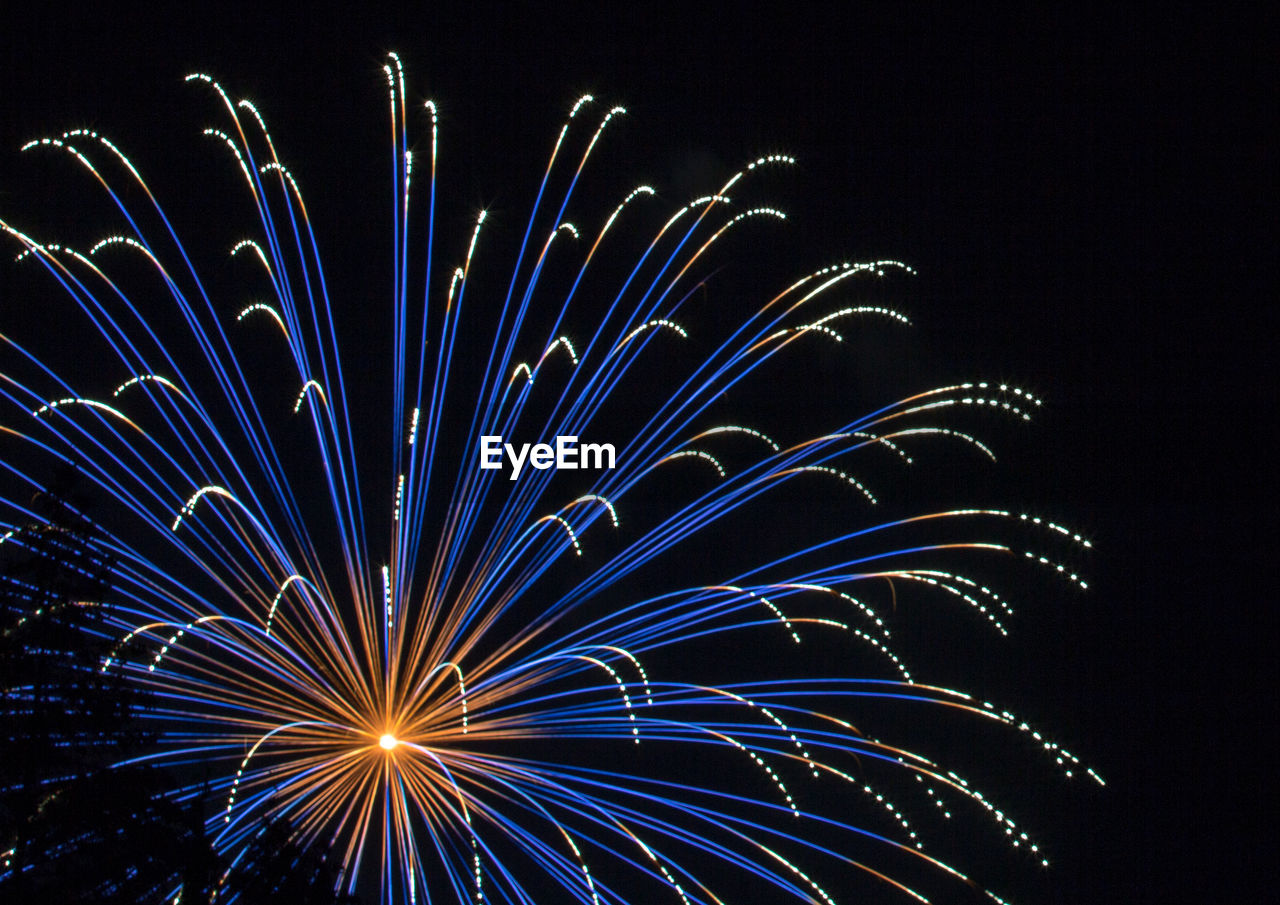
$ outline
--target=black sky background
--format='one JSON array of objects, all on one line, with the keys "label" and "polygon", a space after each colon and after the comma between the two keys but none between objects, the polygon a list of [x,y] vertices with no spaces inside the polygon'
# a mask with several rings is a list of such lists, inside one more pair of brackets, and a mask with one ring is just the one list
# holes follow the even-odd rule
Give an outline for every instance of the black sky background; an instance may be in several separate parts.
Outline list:
[{"label": "black sky background", "polygon": [[[177,17],[116,9],[7,11],[0,53],[0,214],[18,225],[65,224],[68,212],[40,206],[58,182],[39,183],[16,148],[26,139],[88,124],[118,139],[150,175],[188,150],[210,165],[197,130],[217,118],[213,103],[180,83],[185,72],[203,69],[260,104],[318,222],[351,235],[351,252],[325,249],[332,280],[381,289],[381,275],[357,249],[385,229],[382,55],[396,49],[407,64],[410,97],[433,97],[443,108],[443,139],[455,201],[520,214],[561,115],[582,91],[628,106],[627,157],[671,199],[689,197],[758,152],[791,151],[802,165],[778,185],[806,253],[795,272],[842,258],[900,257],[921,272],[900,297],[941,374],[1019,380],[1047,398],[1046,412],[1001,464],[1011,495],[1081,528],[1095,540],[1090,592],[1048,612],[1023,604],[1005,670],[990,680],[1015,708],[1025,703],[1111,781],[1102,795],[1083,788],[1072,810],[1025,817],[1033,825],[1062,820],[1048,902],[1229,900],[1261,868],[1252,826],[1270,786],[1270,760],[1253,742],[1276,714],[1273,659],[1266,653],[1276,626],[1274,594],[1257,593],[1252,574],[1271,565],[1275,538],[1266,516],[1276,446],[1264,436],[1275,416],[1273,219],[1275,84],[1264,23],[1170,3],[1164,16],[1058,10],[1009,13],[846,7],[834,14],[732,9],[700,14],[648,5],[588,10],[580,5],[412,5],[385,15],[332,6],[281,15],[266,7],[195,7]],[[218,217],[219,199],[200,199],[186,213]],[[0,319],[21,300],[0,296]]]}]

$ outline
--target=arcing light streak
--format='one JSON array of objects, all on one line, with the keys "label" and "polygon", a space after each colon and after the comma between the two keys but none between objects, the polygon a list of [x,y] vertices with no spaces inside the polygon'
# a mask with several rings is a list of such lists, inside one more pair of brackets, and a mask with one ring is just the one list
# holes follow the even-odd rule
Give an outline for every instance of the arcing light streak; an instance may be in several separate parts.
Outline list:
[{"label": "arcing light streak", "polygon": [[[714,191],[666,215],[648,185],[597,208],[575,192],[593,153],[624,111],[612,108],[584,135],[577,125],[594,101],[579,100],[557,137],[513,261],[489,307],[468,276],[490,249],[483,211],[473,229],[449,280],[436,262],[438,110],[428,102],[432,153],[414,158],[402,68],[394,54],[386,67],[391,112],[392,340],[356,360],[345,352],[299,180],[280,160],[260,112],[202,74],[189,77],[222,100],[224,127],[207,129],[244,181],[259,223],[231,252],[252,251],[247,306],[216,301],[150,188],[115,145],[87,130],[27,145],[66,153],[104,188],[130,227],[93,247],[129,246],[154,269],[154,286],[131,294],[85,257],[0,224],[21,248],[21,266],[43,265],[109,350],[86,380],[105,379],[121,408],[83,398],[27,348],[8,337],[0,402],[30,433],[5,427],[4,550],[22,547],[42,469],[25,463],[75,461],[100,498],[119,602],[109,617],[116,641],[104,664],[157,695],[155,749],[140,760],[169,768],[178,793],[222,802],[208,829],[229,861],[241,856],[265,820],[286,819],[300,842],[336,853],[346,891],[379,890],[383,903],[464,899],[529,904],[548,883],[567,901],[720,903],[727,874],[737,872],[786,901],[850,902],[855,878],[922,900],[919,869],[967,882],[967,875],[923,850],[931,811],[984,811],[1015,845],[1040,852],[1016,823],[961,777],[922,755],[864,734],[851,721],[864,705],[896,704],[972,714],[1029,736],[1070,776],[1080,761],[1009,713],[954,690],[915,683],[882,615],[903,597],[958,601],[1003,633],[1011,608],[989,579],[1024,561],[1085,587],[1064,556],[1025,547],[1090,542],[1043,518],[996,509],[946,509],[864,523],[863,512],[892,505],[856,479],[884,446],[904,466],[938,437],[995,458],[972,434],[924,420],[974,409],[1027,419],[1040,400],[1012,385],[959,384],[919,393],[796,442],[790,418],[768,431],[718,420],[717,403],[775,360],[802,371],[814,332],[840,343],[862,314],[905,326],[905,315],[877,304],[842,304],[866,279],[912,271],[899,261],[834,264],[796,280],[719,334],[698,318],[713,245],[783,213],[765,206],[734,214],[729,192],[746,193],[760,168],[795,163],[783,154],[756,158]],[[618,431],[617,469],[501,481],[473,466],[479,437],[516,434],[546,437]],[[239,351],[264,324],[265,313],[284,335],[288,353],[269,361],[279,385],[259,386]],[[796,503],[834,479],[854,489],[826,500],[843,514],[831,525]],[[387,362],[390,408],[370,413],[355,384]],[[635,258],[602,255],[625,238],[623,227],[649,237]],[[662,382],[636,387],[626,378],[661,354]],[[577,223],[604,221],[589,248],[564,215],[581,205]],[[802,679],[838,643],[842,666]],[[820,778],[848,786],[852,800],[808,784]],[[566,283],[552,291],[547,273],[568,263]],[[706,783],[684,774],[679,763],[705,764]],[[701,459],[708,474],[658,464]],[[717,540],[694,555],[680,552],[705,535]],[[177,315],[172,339],[151,326]],[[741,681],[770,669],[790,678]],[[893,801],[877,789],[902,779]],[[150,383],[169,392],[121,392]]]}]

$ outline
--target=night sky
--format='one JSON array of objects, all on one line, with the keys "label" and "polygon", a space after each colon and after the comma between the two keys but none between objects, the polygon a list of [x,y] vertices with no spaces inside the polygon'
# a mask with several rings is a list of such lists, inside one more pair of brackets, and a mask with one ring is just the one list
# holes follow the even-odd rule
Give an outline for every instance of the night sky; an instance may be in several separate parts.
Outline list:
[{"label": "night sky", "polygon": [[[1275,380],[1268,365],[1275,341],[1274,256],[1274,161],[1262,137],[1276,112],[1275,71],[1265,65],[1262,23],[1211,17],[1184,4],[1162,19],[1071,11],[933,16],[904,8],[816,15],[724,11],[700,16],[635,3],[624,11],[583,11],[580,4],[477,4],[405,14],[206,12],[178,23],[121,12],[5,11],[0,54],[0,216],[52,240],[76,220],[79,201],[56,194],[69,169],[32,164],[16,151],[24,140],[86,124],[110,134],[175,201],[196,244],[226,239],[206,222],[225,212],[221,199],[182,200],[184,177],[216,160],[197,133],[220,113],[181,76],[202,69],[262,107],[282,155],[302,180],[333,282],[378,300],[386,281],[361,248],[386,229],[384,52],[395,49],[407,65],[409,95],[441,104],[444,175],[458,214],[442,226],[463,235],[466,213],[484,206],[518,224],[562,114],[583,91],[630,110],[607,160],[674,201],[707,189],[752,155],[785,150],[801,163],[756,196],[780,202],[792,216],[779,280],[839,259],[900,258],[920,271],[893,299],[911,315],[915,360],[885,359],[868,389],[922,390],[933,378],[984,377],[1024,383],[1047,400],[1034,428],[1008,435],[993,491],[1078,527],[1094,541],[1089,593],[1022,601],[1006,663],[968,685],[1032,713],[1110,780],[1101,794],[1077,782],[1047,813],[1022,815],[1048,839],[1055,866],[1036,890],[1045,902],[1227,900],[1261,860],[1249,828],[1267,788],[1255,728],[1276,716],[1274,661],[1275,594],[1257,592],[1252,573],[1270,568],[1275,540],[1264,497],[1273,484]],[[9,275],[0,271],[0,319],[14,316]],[[929,679],[929,658],[915,657],[918,674]]]}]

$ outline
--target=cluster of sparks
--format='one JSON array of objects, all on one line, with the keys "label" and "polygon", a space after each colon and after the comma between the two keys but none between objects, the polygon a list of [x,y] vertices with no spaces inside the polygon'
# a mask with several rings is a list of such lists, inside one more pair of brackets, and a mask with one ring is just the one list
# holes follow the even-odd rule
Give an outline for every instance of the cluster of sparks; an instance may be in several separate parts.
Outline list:
[{"label": "cluster of sparks", "polygon": [[[434,274],[437,108],[410,111],[398,58],[386,66],[393,129],[392,436],[378,480],[357,456],[357,412],[317,246],[298,183],[277,155],[261,114],[205,75],[189,76],[222,104],[228,128],[207,130],[239,169],[259,218],[257,235],[237,244],[265,295],[234,308],[213,297],[140,173],[106,137],[83,129],[27,146],[65,151],[106,189],[127,228],[84,253],[39,241],[0,220],[26,261],[44,266],[115,352],[91,377],[54,374],[34,352],[5,337],[5,358],[23,364],[1,383],[6,440],[22,451],[4,465],[19,489],[4,495],[0,544],[21,544],[33,469],[8,462],[73,459],[116,516],[101,520],[113,561],[112,649],[101,669],[121,671],[149,692],[157,742],[142,759],[195,779],[174,793],[217,800],[208,830],[217,849],[234,863],[269,818],[286,818],[300,842],[337,853],[344,890],[380,889],[383,902],[535,902],[549,885],[567,902],[723,903],[716,884],[730,871],[758,878],[762,901],[836,902],[851,873],[923,902],[924,892],[840,850],[847,839],[966,882],[962,869],[929,855],[919,822],[963,808],[988,815],[1014,846],[1044,856],[1021,826],[964,778],[930,759],[863,733],[843,716],[862,700],[902,700],[962,711],[1027,734],[1068,776],[1088,768],[1010,712],[955,690],[915,682],[875,598],[857,589],[886,583],[958,601],[1003,634],[1011,605],[986,583],[929,562],[937,551],[994,552],[1085,584],[1041,546],[1089,546],[1085,538],[1032,515],[997,509],[947,510],[847,529],[747,571],[636,599],[626,580],[649,563],[679,562],[682,543],[791,482],[828,482],[860,520],[878,500],[859,468],[860,451],[910,462],[917,442],[954,443],[994,457],[975,436],[926,420],[966,406],[1029,419],[1040,400],[1009,384],[957,384],[914,395],[790,445],[753,426],[712,422],[714,401],[775,356],[838,341],[861,320],[907,323],[903,314],[877,305],[830,305],[862,280],[911,269],[897,261],[840,264],[806,275],[766,301],[661,394],[619,449],[617,469],[590,474],[565,498],[553,470],[528,472],[516,483],[473,466],[480,435],[587,436],[642,356],[681,356],[691,333],[680,320],[697,273],[727,232],[780,211],[736,206],[736,195],[756,170],[793,163],[783,155],[763,157],[665,219],[612,296],[578,291],[636,206],[660,204],[648,185],[626,194],[596,232],[564,222],[580,173],[620,108],[606,111],[566,165],[576,128],[594,107],[581,99],[558,135],[492,327],[478,397],[460,400],[451,380],[463,356],[469,273],[485,243],[480,215],[459,266],[442,282]],[[794,644],[841,631],[878,678],[828,677],[706,684],[664,678],[652,668],[686,645]],[[251,332],[281,351],[292,408],[254,390],[236,347]],[[671,504],[657,524],[627,535],[627,500],[644,497],[657,472],[678,470],[699,490]],[[992,540],[921,543],[910,533],[923,525],[990,526],[1026,529],[1027,550]],[[150,327],[149,304],[178,310],[196,355],[178,355]],[[570,290],[548,300],[538,280],[552,253],[576,257]],[[309,422],[320,463],[285,453],[277,436],[289,419]],[[682,761],[729,763],[724,788],[694,788],[680,777]],[[113,257],[140,255],[153,276],[146,291],[128,289],[111,275]],[[646,744],[662,751],[669,769],[632,769],[625,758]],[[539,592],[550,569],[568,567],[572,585],[549,598]],[[427,150],[410,152],[409,126],[419,116],[431,129]],[[626,747],[606,763],[557,751],[596,750],[605,742]],[[733,778],[752,771],[763,784],[739,791]],[[73,385],[107,376],[99,397]],[[591,550],[600,531],[615,534],[605,554]],[[325,500],[326,524],[317,526],[313,496]]]}]

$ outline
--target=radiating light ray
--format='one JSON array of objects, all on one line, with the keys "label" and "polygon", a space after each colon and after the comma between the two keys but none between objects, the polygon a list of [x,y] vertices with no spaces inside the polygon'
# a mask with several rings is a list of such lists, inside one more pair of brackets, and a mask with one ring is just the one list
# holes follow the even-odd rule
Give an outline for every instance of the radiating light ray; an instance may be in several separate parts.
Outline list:
[{"label": "radiating light ray", "polygon": [[64,406],[84,406],[99,411],[105,412],[129,425],[139,432],[144,433],[138,425],[117,409],[107,404],[95,400],[77,397],[68,397],[46,403],[31,413],[35,418],[43,414],[54,411]]},{"label": "radiating light ray", "polygon": [[185,517],[191,514],[199,500],[209,494],[214,494],[235,502],[239,502],[233,494],[225,488],[215,485],[209,485],[200,489],[187,500],[172,524],[171,530],[176,531],[179,525]]},{"label": "radiating light ray", "polygon": [[707,430],[690,438],[690,443],[708,436],[724,433],[740,433],[756,437],[767,443],[774,452],[779,452],[781,448],[776,442],[758,430],[738,425],[728,425]]},{"label": "radiating light ray", "polygon": [[125,390],[132,386],[136,386],[151,382],[157,383],[186,398],[186,394],[170,380],[162,375],[150,374],[143,374],[132,378],[121,384],[113,390],[112,396],[117,397]]},{"label": "radiating light ray", "polygon": [[248,315],[255,312],[263,312],[273,319],[287,339],[289,335],[288,330],[279,313],[275,308],[265,303],[255,303],[246,307],[240,311],[236,318],[237,321],[241,321]]},{"label": "radiating light ray", "polygon": [[576,533],[571,526],[566,520],[559,516],[553,514],[544,516],[536,520],[534,525],[551,522],[559,524],[565,531],[568,535],[575,551],[578,556],[582,556],[582,550],[577,538]]},{"label": "radiating light ray", "polygon": [[615,354],[637,336],[647,330],[659,327],[668,329],[676,333],[683,338],[688,338],[688,333],[677,324],[665,319],[654,319],[637,327],[625,336],[614,348],[610,354]]},{"label": "radiating light ray", "polygon": [[815,778],[819,778],[818,768],[807,748],[787,724],[778,717],[769,709],[748,698],[729,690],[704,686],[700,686],[701,690],[713,695],[719,695],[739,702],[761,713],[784,733],[798,751],[803,759],[809,764],[811,773]]},{"label": "radiating light ray", "polygon": [[327,406],[327,399],[323,389],[317,380],[312,379],[305,382],[296,398],[293,410],[295,414],[301,409],[302,403],[307,399],[309,390],[315,390],[319,396],[322,404]]},{"label": "radiating light ray", "polygon": [[606,511],[608,512],[614,528],[620,527],[619,518],[615,507],[611,501],[601,495],[595,494],[587,494],[576,499],[570,502],[567,506],[572,506],[578,504],[595,502],[605,507]]},{"label": "radiating light ray", "polygon": [[578,654],[573,656],[599,667],[607,672],[617,685],[627,713],[627,717],[630,722],[634,740],[638,745],[640,738],[638,728],[635,724],[635,716],[633,711],[630,697],[625,683],[615,670],[605,662],[594,657]]},{"label": "radiating light ray", "polygon": [[758,601],[770,610],[781,624],[785,627],[795,643],[800,645],[801,639],[792,622],[778,606],[767,598],[748,589],[730,585],[723,586],[709,586],[704,590],[719,590],[744,595]]},{"label": "radiating light ray", "polygon": [[664,457],[654,464],[654,467],[680,458],[691,457],[701,459],[710,463],[715,469],[720,477],[724,478],[727,474],[723,466],[718,459],[710,454],[700,450],[681,450]]},{"label": "radiating light ray", "polygon": [[805,465],[779,471],[770,476],[779,478],[791,474],[806,472],[831,474],[860,491],[867,500],[874,506],[877,502],[876,497],[859,481],[841,470],[829,466],[813,465]]},{"label": "radiating light ray", "polygon": [[247,248],[252,250],[255,256],[266,272],[270,277],[272,274],[272,269],[262,248],[256,241],[249,239],[245,239],[234,245],[230,251],[231,257],[236,257],[242,251]]},{"label": "radiating light ray", "polygon": [[126,236],[111,236],[97,242],[89,249],[89,255],[94,257],[101,249],[116,245],[122,245],[139,251],[158,266],[159,264],[152,252],[134,238]]},{"label": "radiating light ray", "polygon": [[[922,901],[912,875],[851,859],[832,840],[861,840],[964,884],[969,875],[925,853],[917,812],[974,812],[996,822],[1012,846],[1046,860],[1029,832],[939,758],[860,732],[862,702],[943,709],[975,718],[1072,774],[1103,779],[1050,737],[994,704],[917,680],[888,641],[900,596],[972,609],[1003,633],[1014,610],[999,588],[1011,565],[1086,587],[1070,560],[1092,542],[1053,520],[1008,509],[956,507],[903,515],[889,481],[863,484],[865,469],[912,463],[921,446],[996,454],[957,420],[989,414],[1027,421],[1042,401],[1014,384],[978,382],[936,387],[830,425],[725,423],[720,399],[770,388],[754,380],[773,356],[801,375],[815,358],[813,341],[842,343],[868,319],[909,325],[897,309],[847,302],[867,282],[915,272],[901,261],[840,262],[781,282],[782,292],[744,301],[726,329],[706,315],[726,238],[787,216],[748,199],[759,168],[795,164],[787,154],[757,156],[716,189],[673,211],[650,185],[593,203],[578,181],[625,110],[578,99],[556,135],[516,254],[501,261],[481,210],[466,242],[436,238],[437,201],[454,188],[437,170],[440,112],[429,100],[430,156],[415,142],[402,62],[391,54],[384,69],[390,120],[391,342],[371,354],[347,347],[305,202],[306,170],[282,162],[261,111],[203,74],[188,76],[221,102],[212,159],[242,176],[256,221],[231,225],[258,289],[234,320],[271,318],[287,340],[280,387],[302,419],[277,412],[243,367],[229,308],[202,281],[203,249],[188,249],[142,177],[116,145],[89,129],[35,141],[89,173],[125,219],[86,256],[0,223],[27,267],[43,268],[107,346],[86,378],[57,375],[37,351],[5,336],[2,412],[37,427],[0,433],[23,452],[1,459],[2,555],[30,552],[38,518],[28,501],[43,485],[28,461],[79,462],[88,486],[106,502],[102,543],[114,559],[117,606],[100,605],[112,646],[101,664],[162,701],[147,717],[157,742],[136,761],[172,771],[175,796],[218,806],[206,829],[227,866],[222,891],[267,821],[284,820],[298,844],[331,851],[342,862],[341,892],[375,893],[384,904],[452,899],[526,905],[548,883],[576,902],[657,901],[725,905],[724,874],[735,872],[788,901],[828,902],[850,873]],[[617,430],[618,467],[574,474],[537,470],[512,483],[472,467],[477,437],[590,437]],[[890,514],[865,524],[857,504],[837,527],[809,517],[787,490],[836,478]],[[142,254],[153,286],[134,291],[112,280],[119,246]],[[656,491],[655,467],[690,458],[689,489]],[[705,756],[711,782],[695,788],[670,764]],[[355,379],[393,390],[375,417]],[[715,682],[720,666],[765,675],[760,683]],[[781,549],[770,562],[737,564],[764,539]],[[609,258],[629,230],[642,230],[634,259]],[[122,411],[71,389],[113,387]],[[627,384],[641,361],[661,368],[651,386]],[[672,667],[709,675],[707,683],[672,680]],[[848,405],[840,389],[822,392],[824,406]],[[549,260],[573,282],[552,288]],[[587,534],[606,513],[614,531]],[[215,778],[201,787],[194,764]]]},{"label": "radiating light ray", "polygon": [[1024,556],[1041,564],[1050,567],[1084,590],[1088,590],[1088,584],[1075,573],[1063,564],[1054,562],[1047,558],[1033,551],[1024,551]]},{"label": "radiating light ray", "polygon": [[771,586],[781,589],[789,589],[815,591],[835,596],[849,603],[873,623],[885,639],[890,638],[890,632],[882,617],[870,606],[846,593],[833,588],[821,585],[800,583],[790,583]]},{"label": "radiating light ray", "polygon": [[550,354],[556,349],[563,346],[575,367],[578,363],[577,356],[571,343],[567,337],[561,336],[547,348],[532,369],[525,361],[518,364],[512,374],[510,382],[514,382],[521,372],[529,384],[533,384],[537,372]]}]

